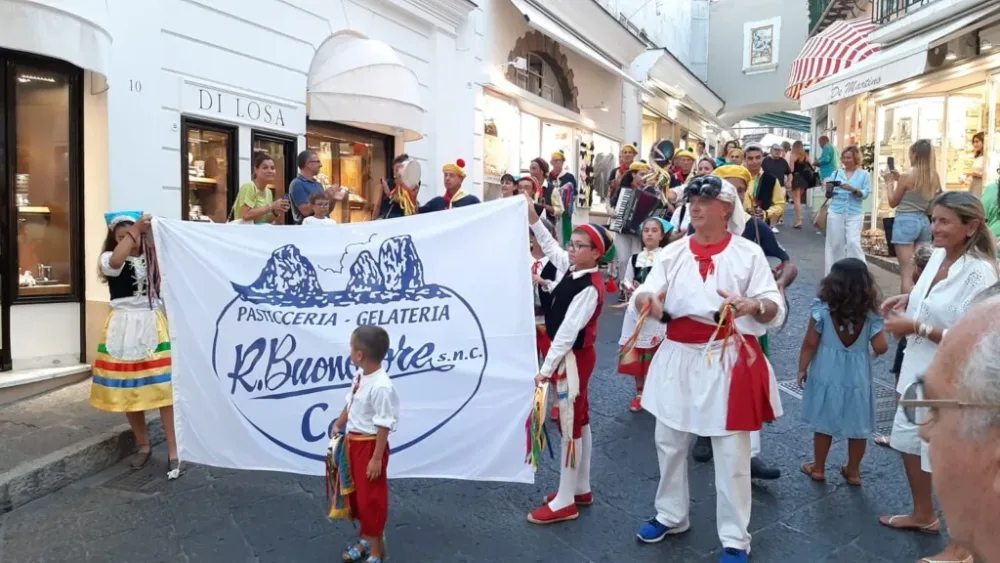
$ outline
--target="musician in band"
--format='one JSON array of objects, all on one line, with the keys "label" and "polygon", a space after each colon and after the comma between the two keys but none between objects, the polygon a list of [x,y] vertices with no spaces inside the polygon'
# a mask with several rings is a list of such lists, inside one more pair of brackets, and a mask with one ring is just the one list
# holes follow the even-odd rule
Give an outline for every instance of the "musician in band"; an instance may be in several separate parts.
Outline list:
[{"label": "musician in band", "polygon": [[[615,237],[615,246],[617,266],[617,280],[624,280],[629,267],[629,261],[632,255],[642,250],[641,238],[636,234],[630,234],[623,232],[618,232]],[[631,188],[637,190],[643,190],[646,186],[646,177],[650,171],[649,165],[641,161],[631,163],[628,171],[620,178],[620,188]],[[613,204],[616,210],[616,216],[612,222],[620,223],[622,218],[619,214],[619,199],[621,192],[619,188]],[[619,297],[625,299],[624,288]],[[647,217],[640,217],[639,221],[644,221]]]},{"label": "musician in band", "polygon": [[543,207],[544,211],[544,215],[539,215],[555,225],[558,224],[558,219],[563,215],[563,209],[561,197],[558,197],[558,192],[549,185],[548,179],[550,172],[550,167],[548,161],[541,157],[537,157],[530,162],[529,169],[529,174],[535,181],[537,185],[537,190],[535,196],[535,202]]},{"label": "musician in band", "polygon": [[683,150],[676,153],[673,158],[673,172],[671,175],[670,187],[678,187],[685,184],[690,180],[696,159],[695,154],[688,150]]},{"label": "musician in band", "polygon": [[378,213],[378,218],[385,219],[401,217],[417,213],[417,196],[420,186],[406,186],[401,180],[400,175],[404,165],[409,159],[408,154],[403,154],[393,159],[393,178],[387,181],[383,179],[381,183],[383,191]]},{"label": "musician in band", "polygon": [[546,192],[551,197],[559,197],[562,209],[562,213],[556,226],[559,240],[564,244],[569,240],[573,229],[573,213],[578,185],[575,176],[564,168],[566,158],[563,150],[557,150],[551,154],[550,159],[551,170],[546,183]]},{"label": "musician in band", "polygon": [[[633,144],[627,144],[621,149],[619,157],[619,166],[612,171],[609,178],[608,201],[611,207],[615,207],[617,203],[619,191],[623,185],[622,180],[625,174],[628,172],[638,153],[637,143]],[[624,184],[626,188],[630,184]]]},{"label": "musician in band", "polygon": [[435,197],[419,208],[420,213],[436,212],[480,203],[479,199],[474,195],[468,194],[462,190],[462,184],[466,176],[464,159],[459,159],[454,163],[445,164],[442,169],[445,191],[445,195]]},{"label": "musician in band", "polygon": [[[797,277],[797,268],[791,261],[789,256],[764,221],[747,213],[745,226],[742,237],[755,243],[763,250],[765,257],[779,260],[779,265],[774,269],[776,285],[783,296],[785,290]],[[745,199],[753,177],[745,167],[734,165],[725,165],[716,169],[712,175],[724,179],[734,186],[741,201]],[[759,457],[761,446],[759,432],[752,432],[751,437],[751,477],[755,479],[769,480],[779,478],[781,474],[780,470],[766,465]],[[707,462],[713,458],[711,439],[706,437],[698,437],[692,453],[695,460],[699,462]],[[765,355],[769,354],[768,337],[766,332],[757,339]],[[686,232],[694,234],[693,224],[685,227]]]},{"label": "musician in band", "polygon": [[[748,210],[752,209],[754,216],[763,220],[770,225],[774,225],[778,218],[783,217],[785,206],[785,192],[781,181],[763,170],[764,151],[760,144],[752,143],[746,146],[744,150],[744,160],[745,166],[752,176],[753,180],[748,190],[748,194],[743,202]],[[773,232],[778,232],[776,228],[772,228]]]}]

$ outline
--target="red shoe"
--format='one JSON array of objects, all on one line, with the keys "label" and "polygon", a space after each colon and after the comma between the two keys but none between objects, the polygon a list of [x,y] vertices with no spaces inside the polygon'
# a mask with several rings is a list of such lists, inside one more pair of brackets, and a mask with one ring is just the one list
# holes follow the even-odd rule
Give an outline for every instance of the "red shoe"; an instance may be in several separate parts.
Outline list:
[{"label": "red shoe", "polygon": [[559,407],[557,406],[553,406],[550,415],[551,420],[558,420],[559,418]]},{"label": "red shoe", "polygon": [[536,524],[551,524],[564,521],[574,520],[578,518],[579,513],[575,504],[572,504],[566,507],[556,511],[551,510],[547,503],[529,513],[527,518],[529,522]]},{"label": "red shoe", "polygon": [[[588,506],[594,503],[592,491],[584,494],[579,494],[574,496],[574,503],[579,506]],[[553,501],[557,495],[557,493],[552,493],[544,497],[543,501],[547,504]]]},{"label": "red shoe", "polygon": [[642,410],[641,401],[641,395],[636,395],[631,402],[628,409],[632,412],[639,412]]}]

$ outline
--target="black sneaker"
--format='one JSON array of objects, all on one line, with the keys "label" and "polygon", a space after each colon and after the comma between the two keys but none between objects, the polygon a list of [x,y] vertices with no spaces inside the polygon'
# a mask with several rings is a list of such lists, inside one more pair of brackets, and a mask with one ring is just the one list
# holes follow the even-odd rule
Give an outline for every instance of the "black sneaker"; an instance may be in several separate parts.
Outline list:
[{"label": "black sneaker", "polygon": [[713,452],[711,438],[698,436],[696,440],[692,452],[693,458],[696,462],[700,462],[702,463],[711,461],[713,457]]},{"label": "black sneaker", "polygon": [[780,469],[774,468],[768,466],[757,458],[751,458],[751,478],[761,480],[774,480],[780,478],[781,474]]}]

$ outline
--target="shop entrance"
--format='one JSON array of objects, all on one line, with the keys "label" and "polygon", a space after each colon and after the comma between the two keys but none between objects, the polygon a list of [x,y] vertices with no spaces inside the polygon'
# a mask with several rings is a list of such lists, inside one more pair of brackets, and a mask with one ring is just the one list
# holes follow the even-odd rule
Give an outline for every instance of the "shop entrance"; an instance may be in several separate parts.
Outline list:
[{"label": "shop entrance", "polygon": [[[81,301],[83,290],[82,220],[80,212],[81,186],[81,117],[80,90],[82,72],[68,64],[12,51],[0,50],[0,221],[0,371],[11,371],[14,362],[32,363],[41,358],[64,354],[75,356],[82,355],[83,311]],[[79,330],[47,330],[36,305],[44,306],[44,312],[79,316]]]},{"label": "shop entrance", "polygon": [[[298,174],[296,162],[297,154],[297,143],[295,138],[261,131],[253,130],[250,135],[254,154],[259,151],[267,153],[274,161],[276,172],[274,184],[267,187],[272,190],[273,200],[277,201],[286,195],[289,184]],[[284,225],[293,225],[293,220],[290,210],[284,218]]]}]

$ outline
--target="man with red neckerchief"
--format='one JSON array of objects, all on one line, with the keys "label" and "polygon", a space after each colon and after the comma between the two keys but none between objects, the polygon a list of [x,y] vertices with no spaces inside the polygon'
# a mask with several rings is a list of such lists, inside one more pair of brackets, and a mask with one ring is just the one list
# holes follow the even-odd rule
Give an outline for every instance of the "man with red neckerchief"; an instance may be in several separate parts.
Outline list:
[{"label": "man with red neckerchief", "polygon": [[656,516],[643,524],[636,537],[643,542],[654,543],[689,529],[688,451],[693,436],[711,436],[715,458],[718,533],[723,549],[719,563],[747,563],[750,549],[751,477],[751,434],[783,413],[774,373],[756,338],[771,327],[780,325],[787,311],[764,253],[758,245],[742,237],[746,218],[736,188],[726,180],[713,176],[697,179],[684,188],[695,233],[664,248],[646,280],[636,291],[629,306],[667,324],[667,335],[651,361],[641,405],[656,418],[655,440],[660,468],[660,479],[655,501]]},{"label": "man with red neckerchief", "polygon": [[465,193],[462,189],[462,184],[466,176],[464,160],[459,159],[454,163],[445,164],[442,168],[445,191],[445,195],[435,197],[419,208],[420,213],[434,212],[481,203],[475,195]]}]

